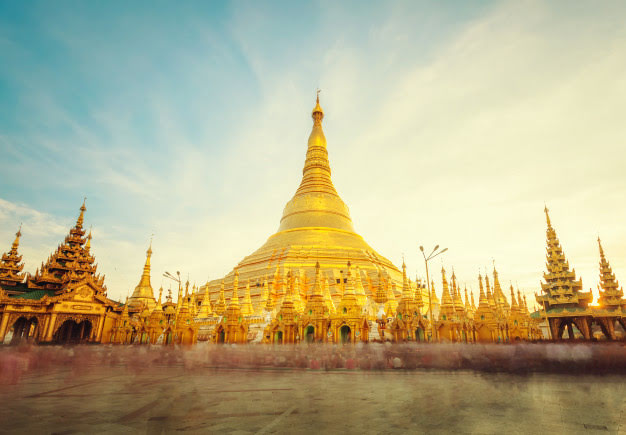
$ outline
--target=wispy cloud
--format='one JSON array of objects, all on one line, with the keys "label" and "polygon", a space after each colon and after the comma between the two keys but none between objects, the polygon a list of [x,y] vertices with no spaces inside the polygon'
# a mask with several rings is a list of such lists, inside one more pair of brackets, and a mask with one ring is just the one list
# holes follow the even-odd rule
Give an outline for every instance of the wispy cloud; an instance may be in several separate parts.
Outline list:
[{"label": "wispy cloud", "polygon": [[[0,144],[8,157],[0,165],[3,172],[2,237],[9,243],[20,220],[52,248],[68,229],[79,198],[88,195],[88,216],[97,232],[92,246],[113,296],[123,296],[137,284],[150,234],[154,232],[153,284],[158,287],[163,270],[180,270],[199,282],[223,275],[277,229],[282,209],[299,184],[315,88],[320,85],[334,182],[349,206],[357,229],[375,249],[398,264],[404,252],[411,270],[424,274],[417,246],[441,244],[451,248],[442,261],[473,288],[479,269],[490,268],[494,258],[504,283],[516,282],[530,293],[538,289],[545,255],[543,204],[547,203],[569,259],[588,287],[597,285],[597,232],[601,234],[616,273],[626,272],[626,210],[621,201],[626,181],[620,166],[624,160],[622,115],[626,110],[625,6],[620,2],[584,5],[527,1],[486,3],[478,7],[401,3],[363,8],[353,4],[229,7],[211,14],[180,9],[140,19],[122,19],[86,6],[74,13],[103,15],[104,28],[87,29],[66,12],[37,25],[33,38],[54,52],[47,58],[13,26],[1,34],[0,49],[13,60],[1,77],[14,84],[15,118],[0,118]],[[27,259],[32,270],[49,253],[38,248]],[[129,16],[143,17],[140,9],[130,9]],[[105,39],[106,28],[114,28],[117,34]]]}]

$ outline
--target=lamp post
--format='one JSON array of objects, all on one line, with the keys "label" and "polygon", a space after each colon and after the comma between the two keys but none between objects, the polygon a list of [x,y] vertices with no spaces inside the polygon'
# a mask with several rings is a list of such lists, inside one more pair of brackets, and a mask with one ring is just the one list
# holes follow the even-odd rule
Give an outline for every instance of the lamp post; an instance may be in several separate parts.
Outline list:
[{"label": "lamp post", "polygon": [[428,266],[428,261],[445,252],[449,249],[447,248],[438,251],[440,245],[436,245],[435,247],[428,257],[425,254],[423,246],[419,247],[422,254],[424,258],[425,264],[427,282],[429,303],[429,318],[431,325],[431,339],[434,340],[435,336],[434,321],[432,313],[432,299],[431,292],[429,275]]},{"label": "lamp post", "polygon": [[182,283],[180,275],[180,271],[177,271],[177,277],[176,277],[172,274],[171,273],[166,271],[163,275],[165,277],[174,281],[178,283],[179,287],[179,292],[182,286]]}]

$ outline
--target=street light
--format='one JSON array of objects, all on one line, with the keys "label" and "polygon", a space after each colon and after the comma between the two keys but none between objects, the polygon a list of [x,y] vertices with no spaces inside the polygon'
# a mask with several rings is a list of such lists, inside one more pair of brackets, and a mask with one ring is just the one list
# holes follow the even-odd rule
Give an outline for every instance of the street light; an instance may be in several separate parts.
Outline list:
[{"label": "street light", "polygon": [[437,252],[435,252],[439,249],[439,245],[436,245],[433,250],[428,257],[425,254],[423,246],[419,247],[422,254],[424,258],[425,263],[427,283],[429,302],[429,317],[431,325],[431,336],[434,341],[435,338],[434,321],[432,313],[432,299],[431,292],[429,275],[428,266],[428,261],[445,252],[449,249],[445,248]]},{"label": "street light", "polygon": [[179,287],[179,291],[180,291],[182,287],[182,283],[180,275],[180,271],[177,271],[177,277],[172,274],[171,273],[166,271],[163,275],[165,277],[174,281],[178,283]]}]

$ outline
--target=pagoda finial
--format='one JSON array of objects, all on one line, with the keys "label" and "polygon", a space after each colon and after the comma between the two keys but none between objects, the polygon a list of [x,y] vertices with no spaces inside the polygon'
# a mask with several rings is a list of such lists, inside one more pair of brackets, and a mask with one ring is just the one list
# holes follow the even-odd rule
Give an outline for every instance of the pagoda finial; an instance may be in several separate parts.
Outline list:
[{"label": "pagoda finial", "polygon": [[549,208],[548,210],[547,205],[544,205],[544,210],[546,217],[547,224],[550,229],[551,227],[551,223],[549,215]]},{"label": "pagoda finial", "polygon": [[92,232],[92,227],[90,226],[89,234],[88,234],[87,238],[87,242],[85,246],[85,248],[88,252],[89,251],[91,246]]},{"label": "pagoda finial", "polygon": [[86,205],[85,207],[87,197],[84,197],[84,200],[80,208],[80,213],[76,223],[76,227],[78,228],[82,228],[84,220],[84,213],[86,210]]},{"label": "pagoda finial", "polygon": [[605,256],[601,242],[601,240],[599,236],[598,236],[597,240],[598,242],[600,254],[601,258],[604,258]]},{"label": "pagoda finial", "polygon": [[14,241],[12,246],[12,250],[17,251],[19,244],[20,238],[22,234],[21,231],[22,224],[21,222],[18,230],[16,234],[16,237]]},{"label": "pagoda finial", "polygon": [[320,105],[319,99],[319,95],[321,91],[320,89],[317,89],[316,94],[316,105],[313,110],[312,112],[312,116],[315,122],[315,124],[319,124],[323,118],[324,114],[323,110]]},{"label": "pagoda finial", "polygon": [[148,262],[152,254],[152,245],[154,234],[152,234],[150,238],[149,247],[147,251],[146,251],[148,258]]}]

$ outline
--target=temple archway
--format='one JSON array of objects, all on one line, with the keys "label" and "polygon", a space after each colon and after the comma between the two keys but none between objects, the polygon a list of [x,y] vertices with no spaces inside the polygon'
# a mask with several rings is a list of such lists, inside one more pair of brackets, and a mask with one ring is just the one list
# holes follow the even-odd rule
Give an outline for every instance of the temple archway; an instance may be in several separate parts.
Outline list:
[{"label": "temple archway", "polygon": [[194,344],[193,343],[193,331],[191,328],[187,328],[182,334],[181,339],[181,344],[186,345]]},{"label": "temple archway", "polygon": [[425,335],[424,329],[420,326],[415,331],[415,337],[416,341],[420,341],[418,342],[424,341]]},{"label": "temple archway", "polygon": [[304,335],[305,335],[305,340],[307,343],[311,343],[314,341],[315,337],[315,330],[314,326],[310,325],[306,327]]},{"label": "temple archway", "polygon": [[30,321],[25,317],[21,315],[14,323],[10,331],[11,331],[12,335],[11,339],[10,344],[17,344],[27,339],[30,331]]},{"label": "temple archway", "polygon": [[489,328],[485,326],[481,326],[477,331],[477,340],[480,342],[492,342],[492,336],[491,332]]},{"label": "temple archway", "polygon": [[274,342],[278,344],[282,344],[283,342],[283,331],[276,331],[275,335],[274,336]]},{"label": "temple archway", "polygon": [[217,331],[217,343],[224,343],[225,341],[225,333],[224,328],[220,326]]},{"label": "temple archway", "polygon": [[74,320],[65,320],[55,333],[52,342],[58,344],[73,344],[84,343],[88,341],[92,330],[92,323],[88,320],[84,320],[79,323]]},{"label": "temple archway", "polygon": [[341,343],[350,343],[351,341],[351,328],[347,325],[343,325],[340,329],[340,333]]}]

